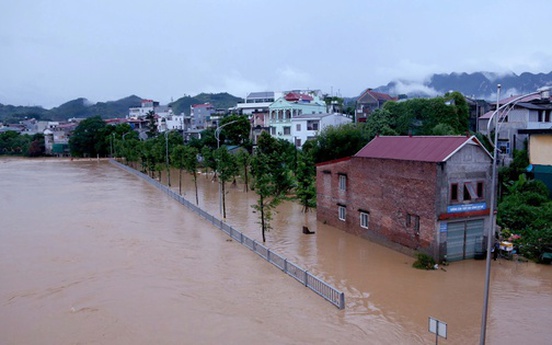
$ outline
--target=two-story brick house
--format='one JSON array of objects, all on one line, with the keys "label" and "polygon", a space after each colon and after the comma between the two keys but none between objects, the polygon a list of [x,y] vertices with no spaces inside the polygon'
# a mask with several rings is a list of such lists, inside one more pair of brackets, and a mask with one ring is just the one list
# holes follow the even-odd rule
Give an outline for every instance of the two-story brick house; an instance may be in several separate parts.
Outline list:
[{"label": "two-story brick house", "polygon": [[475,137],[451,136],[411,137],[407,136],[387,137],[381,136],[374,139],[353,157],[317,164],[317,219],[330,225],[358,236],[376,241],[411,253],[415,250],[427,253],[438,260],[458,260],[472,258],[484,248],[484,238],[490,225],[489,199],[491,190],[492,158],[489,153]]}]

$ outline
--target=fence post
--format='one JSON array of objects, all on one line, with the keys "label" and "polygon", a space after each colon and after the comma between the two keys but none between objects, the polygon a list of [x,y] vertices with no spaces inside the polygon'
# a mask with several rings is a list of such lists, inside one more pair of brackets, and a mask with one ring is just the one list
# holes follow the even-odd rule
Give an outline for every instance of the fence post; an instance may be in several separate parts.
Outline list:
[{"label": "fence post", "polygon": [[284,258],[284,272],[287,273],[288,273],[287,264],[287,258]]},{"label": "fence post", "polygon": [[267,248],[267,258],[266,258],[269,263],[270,261],[270,250],[271,249]]},{"label": "fence post", "polygon": [[339,309],[344,309],[345,307],[345,297],[343,292],[340,293]]},{"label": "fence post", "polygon": [[305,270],[304,279],[305,280],[304,284],[307,288],[308,286],[308,272],[309,271]]}]

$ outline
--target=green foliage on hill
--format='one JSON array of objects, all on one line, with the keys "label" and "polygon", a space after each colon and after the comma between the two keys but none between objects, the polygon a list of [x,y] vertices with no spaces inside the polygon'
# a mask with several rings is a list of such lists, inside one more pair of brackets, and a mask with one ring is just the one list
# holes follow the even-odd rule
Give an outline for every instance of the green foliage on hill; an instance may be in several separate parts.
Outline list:
[{"label": "green foliage on hill", "polygon": [[92,104],[84,98],[79,98],[65,103],[48,111],[46,114],[50,119],[57,121],[66,120],[70,118],[88,118],[96,116],[99,116],[104,119],[125,117],[128,113],[129,107],[135,107],[140,106],[141,98],[137,96],[133,95],[116,101],[100,102]]},{"label": "green foliage on hill", "polygon": [[40,120],[63,121],[72,118],[88,118],[98,116],[104,119],[125,117],[128,113],[129,107],[135,107],[140,106],[141,98],[137,96],[133,95],[122,99],[114,101],[92,103],[84,98],[79,98],[65,103],[49,110],[40,107],[32,106],[34,107],[4,105],[0,104],[0,121],[7,123],[17,123],[26,118],[33,118]]},{"label": "green foliage on hill", "polygon": [[20,106],[6,105],[0,104],[0,122],[11,123],[17,123],[27,118],[42,119],[47,110],[41,107],[35,106]]},{"label": "green foliage on hill", "polygon": [[179,114],[184,113],[188,115],[190,114],[190,106],[196,104],[211,103],[216,109],[220,108],[227,109],[231,107],[235,107],[238,102],[243,102],[243,98],[235,97],[225,92],[216,94],[208,93],[201,93],[193,97],[188,95],[182,97],[175,101],[170,104],[172,108],[174,114]]}]

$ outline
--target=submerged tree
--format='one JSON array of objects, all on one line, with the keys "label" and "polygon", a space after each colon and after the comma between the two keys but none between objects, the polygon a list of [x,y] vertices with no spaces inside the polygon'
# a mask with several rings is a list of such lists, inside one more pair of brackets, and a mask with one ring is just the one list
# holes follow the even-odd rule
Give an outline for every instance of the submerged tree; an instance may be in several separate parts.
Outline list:
[{"label": "submerged tree", "polygon": [[240,168],[242,172],[242,176],[244,183],[244,192],[248,192],[249,190],[249,173],[251,162],[251,156],[249,152],[245,150],[239,150],[237,154],[236,155],[236,159],[238,164],[239,170]]},{"label": "submerged tree", "polygon": [[225,146],[223,146],[215,151],[215,155],[217,163],[217,170],[221,189],[223,218],[226,218],[226,183],[232,180],[236,176],[238,172],[238,168],[235,157],[231,154],[230,154]]},{"label": "submerged tree", "polygon": [[282,201],[288,199],[287,194],[293,187],[293,181],[289,167],[285,160],[282,159],[289,143],[281,140],[276,140],[264,131],[259,138],[256,154],[253,156],[251,166],[254,179],[253,188],[259,197],[257,203],[252,206],[259,214],[263,242],[266,242],[265,232],[271,229],[270,222],[272,219],[274,208],[279,205]]},{"label": "submerged tree", "polygon": [[173,166],[179,170],[179,194],[182,195],[182,174],[185,167],[185,146],[183,145],[179,145],[177,146],[172,148],[171,153],[171,162]]},{"label": "submerged tree", "polygon": [[188,173],[192,175],[195,187],[195,191],[196,205],[199,205],[198,192],[197,177],[198,161],[198,157],[199,151],[194,147],[188,146],[184,146],[185,150],[184,151],[184,167]]},{"label": "submerged tree", "polygon": [[314,160],[308,151],[302,151],[299,156],[296,172],[297,187],[296,188],[296,196],[302,206],[302,210],[305,214],[312,208],[316,208],[316,167],[314,163]]}]

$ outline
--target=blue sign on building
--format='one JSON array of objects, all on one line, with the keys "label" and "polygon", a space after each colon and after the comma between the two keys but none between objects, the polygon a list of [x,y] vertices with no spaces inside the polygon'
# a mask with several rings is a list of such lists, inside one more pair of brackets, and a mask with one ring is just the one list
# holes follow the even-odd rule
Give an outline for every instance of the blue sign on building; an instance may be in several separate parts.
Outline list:
[{"label": "blue sign on building", "polygon": [[457,213],[462,212],[479,211],[487,209],[486,201],[481,203],[465,204],[448,206],[447,209],[447,213]]}]

